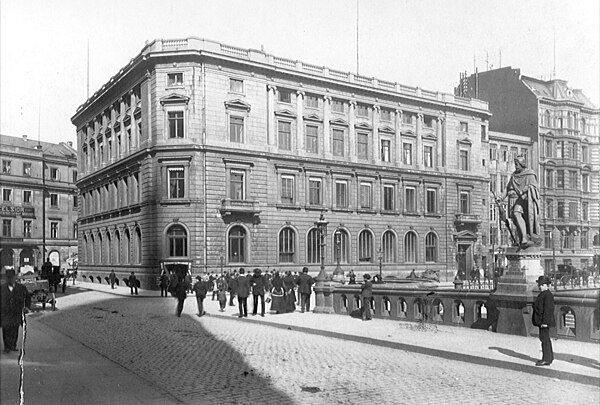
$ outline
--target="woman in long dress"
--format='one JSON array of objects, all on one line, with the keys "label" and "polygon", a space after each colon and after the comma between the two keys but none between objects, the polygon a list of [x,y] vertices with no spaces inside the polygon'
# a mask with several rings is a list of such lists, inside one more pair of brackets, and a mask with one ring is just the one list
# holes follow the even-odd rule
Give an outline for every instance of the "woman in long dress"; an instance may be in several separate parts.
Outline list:
[{"label": "woman in long dress", "polygon": [[286,271],[285,276],[283,279],[284,296],[285,306],[285,312],[295,312],[295,287],[296,283],[290,271]]},{"label": "woman in long dress", "polygon": [[278,271],[275,271],[273,279],[271,281],[272,287],[270,292],[271,294],[271,301],[272,299],[270,310],[273,313],[277,314],[286,312],[286,307],[284,297],[284,293],[283,280],[280,276]]}]

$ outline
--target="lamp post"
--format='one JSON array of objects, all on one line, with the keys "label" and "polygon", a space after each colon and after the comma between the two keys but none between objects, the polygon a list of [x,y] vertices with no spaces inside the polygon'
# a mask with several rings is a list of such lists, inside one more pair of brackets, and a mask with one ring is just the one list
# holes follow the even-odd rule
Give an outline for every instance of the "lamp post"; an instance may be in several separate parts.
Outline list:
[{"label": "lamp post", "polygon": [[382,250],[380,245],[377,252],[378,252],[379,268],[379,282],[381,283],[383,282],[382,275]]},{"label": "lamp post", "polygon": [[553,268],[554,288],[555,292],[557,289],[557,280],[556,265],[555,248],[553,234],[553,230],[551,230],[550,235],[551,242],[552,248]]},{"label": "lamp post", "polygon": [[327,273],[325,271],[325,267],[324,263],[325,257],[325,250],[326,244],[325,240],[327,229],[328,222],[326,221],[323,213],[320,214],[319,220],[314,223],[318,230],[319,234],[319,242],[320,264],[320,271],[317,277],[317,281],[324,281],[328,279]]},{"label": "lamp post", "polygon": [[340,265],[341,257],[341,243],[342,233],[339,226],[335,230],[334,235],[334,239],[336,250],[336,267],[333,273],[332,280],[343,283],[345,282],[344,276],[344,272]]}]

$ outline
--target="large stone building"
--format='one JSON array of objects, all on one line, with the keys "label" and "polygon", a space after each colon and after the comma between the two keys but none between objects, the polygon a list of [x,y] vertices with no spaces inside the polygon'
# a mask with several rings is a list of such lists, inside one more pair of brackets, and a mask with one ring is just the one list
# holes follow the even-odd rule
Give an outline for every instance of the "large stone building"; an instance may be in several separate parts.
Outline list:
[{"label": "large stone building", "polygon": [[0,159],[2,167],[0,174],[0,186],[2,194],[1,208],[2,232],[0,236],[0,257],[2,269],[9,267],[23,272],[40,268],[48,256],[54,265],[66,269],[71,267],[77,252],[78,191],[74,184],[77,179],[77,155],[70,142],[55,144],[28,139],[27,136],[17,137],[0,135]]},{"label": "large stone building", "polygon": [[[459,267],[469,268],[486,254],[489,176],[487,167],[489,111],[487,103],[385,81],[196,38],[177,40],[155,40],[148,45],[77,110],[72,120],[77,129],[80,178],[77,184],[82,196],[79,234],[80,274],[97,279],[114,268],[121,278],[135,270],[145,286],[151,286],[161,269],[187,268],[195,273],[242,267],[296,271],[307,265],[312,273],[319,271],[322,247],[325,267],[330,275],[338,260],[343,270],[401,275],[428,269],[439,271],[442,280],[451,280]],[[315,223],[322,213],[329,226],[323,247]]]},{"label": "large stone building", "polygon": [[531,162],[538,175],[540,183],[542,223],[544,238],[542,262],[545,270],[551,272],[556,264],[571,264],[577,268],[592,266],[594,254],[600,255],[600,152],[599,131],[600,111],[580,90],[570,88],[563,79],[541,80],[521,75],[520,70],[507,67],[461,77],[461,83],[455,90],[455,94],[467,97],[474,97],[488,101],[492,115],[489,121],[490,130],[527,136],[534,144]]}]

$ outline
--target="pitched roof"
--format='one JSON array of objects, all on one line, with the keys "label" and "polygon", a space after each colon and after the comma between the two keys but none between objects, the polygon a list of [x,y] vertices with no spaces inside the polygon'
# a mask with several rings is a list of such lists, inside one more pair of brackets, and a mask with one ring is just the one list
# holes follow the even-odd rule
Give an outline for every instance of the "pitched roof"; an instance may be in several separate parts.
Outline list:
[{"label": "pitched roof", "polygon": [[23,137],[18,137],[0,134],[0,145],[3,147],[12,147],[22,149],[22,150],[41,151],[46,155],[50,155],[67,158],[77,158],[77,151],[66,143],[62,142],[58,144],[34,140]]}]

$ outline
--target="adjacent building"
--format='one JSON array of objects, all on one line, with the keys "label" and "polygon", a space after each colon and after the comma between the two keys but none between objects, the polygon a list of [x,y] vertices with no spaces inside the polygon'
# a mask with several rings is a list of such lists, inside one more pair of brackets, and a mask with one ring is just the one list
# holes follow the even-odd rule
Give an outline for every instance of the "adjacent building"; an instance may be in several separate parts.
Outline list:
[{"label": "adjacent building", "polygon": [[[330,275],[339,261],[341,269],[402,276],[412,271],[437,270],[441,279],[450,281],[459,269],[465,272],[487,255],[489,191],[488,130],[489,110],[486,102],[406,86],[395,83],[196,38],[152,41],[78,109],[71,120],[77,128],[81,201],[79,223],[79,273],[99,281],[113,268],[121,278],[135,270],[144,287],[151,287],[161,270],[185,269],[194,273],[217,272],[240,267],[297,271],[306,265],[315,274],[323,263]],[[322,244],[317,222],[322,214],[329,227]]]},{"label": "adjacent building", "polygon": [[537,171],[540,184],[542,221],[544,236],[542,264],[549,273],[556,264],[570,264],[578,268],[592,267],[594,255],[600,256],[600,154],[599,131],[600,111],[580,90],[569,87],[565,79],[542,80],[521,75],[520,70],[507,67],[461,77],[461,83],[455,90],[455,94],[468,97],[474,97],[488,101],[492,115],[489,121],[490,132],[495,131],[521,135],[530,139],[533,145],[531,165]]},{"label": "adjacent building", "polygon": [[2,196],[0,215],[2,223],[2,232],[0,236],[0,260],[2,269],[11,268],[23,272],[39,269],[47,258],[56,266],[66,269],[71,267],[77,255],[78,190],[75,185],[77,178],[77,153],[70,142],[56,144],[31,140],[27,136],[17,137],[0,135],[0,160],[1,164],[0,185]]}]

